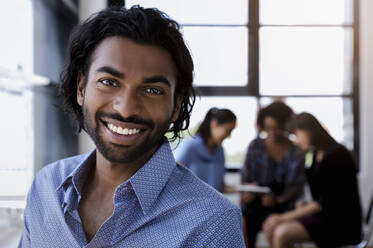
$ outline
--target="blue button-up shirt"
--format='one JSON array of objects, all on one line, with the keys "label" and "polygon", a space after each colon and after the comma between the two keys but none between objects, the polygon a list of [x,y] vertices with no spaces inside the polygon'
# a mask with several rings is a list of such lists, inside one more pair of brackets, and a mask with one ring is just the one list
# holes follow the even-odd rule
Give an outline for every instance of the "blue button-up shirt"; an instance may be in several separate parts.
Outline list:
[{"label": "blue button-up shirt", "polygon": [[36,176],[28,195],[27,204],[24,215],[24,229],[19,247],[55,248],[60,247],[149,247],[244,247],[241,225],[240,209],[222,195],[193,175],[187,168],[176,164],[168,143],[166,141],[145,165],[141,168],[129,179],[117,187],[114,194],[114,210],[112,216],[103,223],[92,240],[88,243],[79,217],[78,208],[85,179],[88,174],[90,167],[95,165],[96,157],[95,151],[88,155],[82,155],[58,161],[43,168]]}]

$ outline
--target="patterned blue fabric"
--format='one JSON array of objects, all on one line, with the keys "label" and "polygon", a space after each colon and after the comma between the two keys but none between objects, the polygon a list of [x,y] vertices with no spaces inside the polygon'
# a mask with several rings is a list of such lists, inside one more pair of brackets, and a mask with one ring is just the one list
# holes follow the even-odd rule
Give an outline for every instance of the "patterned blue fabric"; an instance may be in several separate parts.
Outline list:
[{"label": "patterned blue fabric", "polygon": [[214,154],[210,154],[210,153],[201,136],[197,135],[196,136],[188,139],[179,145],[175,151],[175,155],[176,161],[182,163],[192,171],[196,175],[201,179],[207,183],[215,188],[216,190],[221,191],[225,172],[225,162],[224,151],[221,145],[216,150]]},{"label": "patterned blue fabric", "polygon": [[168,143],[164,143],[161,147],[146,164],[129,179],[117,187],[114,196],[114,213],[100,228],[92,240],[88,243],[77,211],[85,178],[90,167],[95,165],[95,151],[88,155],[82,155],[58,161],[43,168],[36,176],[28,195],[27,204],[24,215],[24,230],[18,247],[56,248],[88,247],[92,248],[103,247],[231,247],[244,247],[241,225],[241,214],[239,208],[213,189],[205,184],[191,173],[187,168],[176,164]]},{"label": "patterned blue fabric", "polygon": [[[302,187],[306,179],[305,176],[304,166],[301,162],[302,158],[294,145],[291,145],[289,150],[280,161],[275,161],[270,158],[265,147],[264,140],[258,137],[250,143],[247,153],[244,165],[241,171],[242,178],[242,182],[246,183],[257,182],[262,186],[269,186],[277,196],[286,195],[295,187]],[[277,189],[281,188],[281,190]]]}]

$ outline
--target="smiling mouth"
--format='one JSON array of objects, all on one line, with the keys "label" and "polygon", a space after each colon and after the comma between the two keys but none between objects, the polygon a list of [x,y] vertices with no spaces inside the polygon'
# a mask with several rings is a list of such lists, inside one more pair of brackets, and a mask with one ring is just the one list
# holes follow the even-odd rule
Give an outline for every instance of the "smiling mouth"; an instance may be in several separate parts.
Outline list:
[{"label": "smiling mouth", "polygon": [[105,126],[110,130],[115,133],[120,135],[125,136],[135,135],[139,133],[144,131],[144,130],[137,128],[123,128],[119,126],[117,126],[111,123],[105,122],[104,121]]}]

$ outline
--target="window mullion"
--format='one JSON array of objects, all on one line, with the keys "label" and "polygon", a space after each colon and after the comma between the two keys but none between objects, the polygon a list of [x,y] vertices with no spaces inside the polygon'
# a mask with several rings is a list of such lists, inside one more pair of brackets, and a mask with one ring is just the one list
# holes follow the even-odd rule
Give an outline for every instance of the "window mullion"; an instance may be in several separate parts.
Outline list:
[{"label": "window mullion", "polygon": [[249,91],[253,94],[251,95],[259,96],[259,0],[249,0],[249,5],[248,36],[249,34],[248,41],[248,56],[249,60],[248,67],[248,83]]}]

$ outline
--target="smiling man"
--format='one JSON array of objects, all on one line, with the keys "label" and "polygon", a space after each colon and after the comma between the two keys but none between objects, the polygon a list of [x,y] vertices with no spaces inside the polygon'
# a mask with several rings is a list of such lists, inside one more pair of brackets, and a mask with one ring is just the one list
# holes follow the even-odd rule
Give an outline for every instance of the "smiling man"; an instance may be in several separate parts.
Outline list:
[{"label": "smiling man", "polygon": [[190,115],[194,103],[193,76],[193,62],[179,30],[179,25],[158,10],[134,7],[130,9],[107,9],[95,15],[76,28],[70,39],[69,60],[61,78],[60,92],[63,100],[63,107],[76,121],[78,130],[84,129],[95,143],[96,149],[90,153],[58,161],[43,168],[36,176],[29,192],[24,217],[24,229],[19,247],[244,247],[241,225],[240,210],[220,194],[195,177],[189,170],[176,163],[164,133],[171,132],[175,140],[181,131],[188,128]]}]

